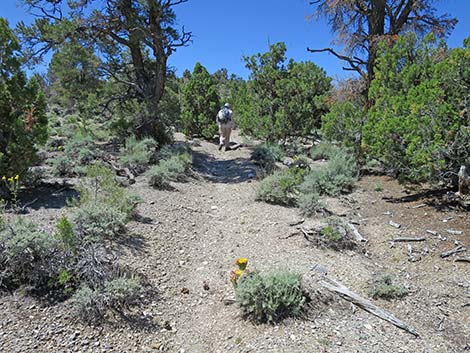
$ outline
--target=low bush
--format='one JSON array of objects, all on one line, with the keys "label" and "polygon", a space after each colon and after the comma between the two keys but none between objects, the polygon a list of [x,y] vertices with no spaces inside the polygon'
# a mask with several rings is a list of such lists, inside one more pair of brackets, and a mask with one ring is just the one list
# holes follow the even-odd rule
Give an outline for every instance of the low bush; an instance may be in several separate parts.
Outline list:
[{"label": "low bush", "polygon": [[356,163],[354,157],[348,153],[337,151],[331,158],[327,165],[319,169],[313,170],[305,176],[304,182],[299,187],[301,194],[315,194],[336,196],[342,193],[346,193],[351,191],[356,180]]},{"label": "low bush", "polygon": [[275,170],[275,163],[281,161],[285,156],[284,152],[281,146],[276,144],[262,144],[255,147],[251,155],[252,160],[254,160],[256,164],[260,166],[265,172],[269,174]]},{"label": "low bush", "polygon": [[370,296],[374,298],[393,299],[402,297],[408,294],[408,290],[403,286],[394,284],[393,281],[392,276],[387,274],[381,276],[375,280],[369,293]]},{"label": "low bush", "polygon": [[84,238],[91,239],[112,238],[122,233],[127,222],[127,215],[117,207],[115,207],[103,202],[99,202],[97,203],[90,203],[83,205],[74,212],[72,216],[72,220],[75,225],[77,232]]},{"label": "low bush", "polygon": [[349,230],[344,222],[339,218],[331,217],[326,220],[326,225],[322,227],[318,235],[317,244],[334,250],[353,249],[357,245],[352,238]]},{"label": "low bush", "polygon": [[125,140],[125,145],[120,151],[120,160],[124,166],[130,169],[135,173],[139,174],[146,170],[150,163],[153,155],[157,146],[157,142],[154,139],[148,138],[141,140],[137,140],[134,135]]},{"label": "low bush", "polygon": [[106,207],[119,210],[123,214],[125,215],[125,221],[127,221],[133,216],[136,205],[142,200],[139,196],[127,193],[125,189],[116,180],[113,171],[101,164],[97,163],[86,168],[86,174],[87,178],[83,179],[78,187],[80,198],[78,204],[79,206],[83,206],[89,204],[97,205],[101,204],[101,209]]},{"label": "low bush", "polygon": [[287,272],[278,272],[262,276],[256,272],[252,272],[241,276],[236,287],[236,299],[241,308],[244,315],[250,319],[257,322],[266,322],[275,323],[289,316],[294,317],[301,314],[305,300],[301,286],[300,275]]},{"label": "low bush", "polygon": [[23,218],[17,218],[16,220],[4,225],[0,232],[0,287],[12,288],[16,288],[22,285],[34,287],[40,287],[46,284],[50,278],[55,276],[57,273],[54,261],[58,259],[57,255],[59,247],[59,242],[48,234],[37,229],[36,225],[29,221]]},{"label": "low bush", "polygon": [[183,154],[175,155],[168,159],[164,159],[160,161],[158,165],[152,167],[146,174],[149,178],[149,182],[151,186],[158,188],[165,188],[169,187],[171,181],[181,181],[185,176],[192,162],[191,157],[187,152]]},{"label": "low bush", "polygon": [[307,216],[310,216],[319,212],[325,209],[325,205],[320,199],[320,195],[315,192],[311,192],[307,193],[301,193],[297,200],[297,205],[301,210],[302,213]]},{"label": "low bush", "polygon": [[113,310],[121,314],[130,306],[138,303],[143,290],[138,280],[126,277],[118,277],[104,283],[102,287],[93,289],[88,286],[83,286],[77,291],[73,297],[73,304],[76,315],[86,322],[97,323],[101,321],[109,310]]},{"label": "low bush", "polygon": [[296,188],[302,181],[303,173],[301,168],[293,168],[281,171],[277,171],[263,179],[259,184],[256,194],[256,200],[258,200],[270,203],[288,206],[295,205],[296,195]]},{"label": "low bush", "polygon": [[311,150],[310,155],[313,160],[319,160],[323,159],[325,160],[329,160],[334,156],[340,151],[340,148],[330,143],[321,143],[321,144],[314,146]]}]

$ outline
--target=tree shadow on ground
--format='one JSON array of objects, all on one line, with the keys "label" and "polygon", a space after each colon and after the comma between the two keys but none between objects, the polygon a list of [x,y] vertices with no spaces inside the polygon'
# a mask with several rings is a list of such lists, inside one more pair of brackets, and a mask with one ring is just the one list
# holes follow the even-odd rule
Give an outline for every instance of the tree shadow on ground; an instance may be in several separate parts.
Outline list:
[{"label": "tree shadow on ground", "polygon": [[429,189],[420,191],[413,194],[408,195],[400,197],[386,197],[382,198],[387,202],[394,203],[406,203],[422,201],[426,205],[433,207],[438,211],[442,212],[457,209],[461,209],[458,203],[448,197],[452,194],[453,189],[447,188],[443,188],[441,189]]},{"label": "tree shadow on ground", "polygon": [[52,184],[45,183],[34,188],[22,191],[19,196],[19,207],[25,209],[22,211],[26,211],[29,208],[36,210],[43,208],[50,209],[59,209],[67,206],[67,201],[79,197],[79,193],[74,189],[72,185]]},{"label": "tree shadow on ground", "polygon": [[[194,170],[200,173],[203,178],[211,182],[233,184],[245,182],[254,179],[256,176],[256,167],[249,159],[243,158],[237,158],[225,160],[221,159],[217,159],[213,156],[202,152],[194,151],[193,154],[193,166]],[[231,153],[228,151],[224,153]]]}]

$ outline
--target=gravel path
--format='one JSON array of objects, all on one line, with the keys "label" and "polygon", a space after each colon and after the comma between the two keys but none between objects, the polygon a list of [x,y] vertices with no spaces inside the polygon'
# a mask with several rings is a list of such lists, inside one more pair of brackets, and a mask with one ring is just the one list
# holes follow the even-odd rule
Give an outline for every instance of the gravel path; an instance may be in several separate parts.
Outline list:
[{"label": "gravel path", "polygon": [[[17,295],[0,297],[0,352],[306,352],[463,352],[470,343],[470,308],[464,304],[470,302],[470,277],[468,264],[442,260],[438,255],[441,248],[452,246],[453,238],[443,242],[432,238],[423,245],[413,245],[423,259],[415,262],[408,261],[407,244],[400,244],[391,249],[388,240],[397,230],[386,225],[392,213],[395,221],[408,225],[407,231],[419,234],[425,226],[442,232],[447,225],[440,220],[445,217],[454,217],[454,226],[466,232],[459,240],[468,246],[470,234],[468,215],[451,212],[443,214],[432,208],[405,209],[405,205],[388,203],[372,190],[378,179],[395,196],[402,192],[395,182],[375,177],[362,179],[357,192],[346,198],[328,201],[334,211],[355,219],[363,219],[359,229],[369,239],[366,254],[356,251],[337,252],[313,247],[300,236],[285,237],[294,231],[288,224],[300,218],[297,210],[254,201],[257,182],[253,177],[256,169],[249,160],[250,148],[241,148],[235,151],[219,152],[214,144],[202,142],[201,146],[193,148],[196,174],[185,183],[176,183],[173,192],[150,189],[144,176],[131,188],[145,199],[138,209],[141,221],[133,221],[128,226],[131,238],[118,244],[122,261],[146,276],[158,290],[158,295],[136,314],[141,320],[129,322],[121,320],[97,328],[84,325],[72,319],[66,302],[50,307],[44,307],[32,299]],[[373,276],[383,271],[392,273],[410,288],[410,295],[399,301],[375,301],[415,327],[422,336],[418,339],[344,302],[334,302],[322,312],[312,313],[309,320],[288,320],[278,325],[255,325],[242,319],[237,305],[224,305],[224,299],[233,298],[233,290],[228,276],[236,258],[241,256],[249,258],[249,268],[264,271],[280,268],[304,273],[317,263],[328,269],[330,275],[366,297]],[[54,219],[58,210],[37,210],[42,219]],[[412,225],[413,212],[420,216],[421,223]],[[314,225],[320,219],[307,219],[306,224]]]}]

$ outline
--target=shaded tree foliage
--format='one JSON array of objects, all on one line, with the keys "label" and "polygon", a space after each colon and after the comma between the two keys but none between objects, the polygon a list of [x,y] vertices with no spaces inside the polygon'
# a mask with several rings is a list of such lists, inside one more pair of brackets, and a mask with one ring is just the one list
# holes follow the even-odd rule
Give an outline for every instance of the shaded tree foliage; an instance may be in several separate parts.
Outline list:
[{"label": "shaded tree foliage", "polygon": [[393,47],[382,45],[376,68],[376,76],[370,87],[370,97],[375,104],[369,109],[368,120],[364,127],[364,147],[367,153],[381,160],[402,178],[413,181],[429,181],[444,180],[456,182],[455,175],[461,165],[470,163],[468,148],[470,141],[469,91],[470,83],[470,40],[466,40],[466,47],[448,50],[445,44],[436,40],[431,34],[421,42],[414,35],[410,34],[399,39]]},{"label": "shaded tree foliage", "polygon": [[448,35],[458,21],[447,14],[439,16],[433,5],[437,0],[316,0],[309,2],[316,7],[316,15],[326,17],[332,30],[337,35],[336,42],[345,46],[346,51],[344,55],[337,52],[333,48],[315,49],[307,49],[312,52],[329,52],[347,63],[345,70],[357,71],[367,82],[366,89],[374,76],[374,67],[377,55],[378,43],[385,39],[394,42],[403,32],[412,31],[421,36],[431,31],[441,37]]},{"label": "shaded tree foliage", "polygon": [[28,44],[28,52],[31,58],[39,57],[48,51],[69,40],[80,40],[89,44],[101,59],[100,69],[110,78],[121,85],[125,93],[120,90],[118,95],[109,99],[117,99],[123,102],[130,99],[135,99],[137,103],[145,104],[134,124],[134,132],[140,135],[150,135],[162,138],[166,126],[162,123],[158,113],[160,102],[164,93],[167,73],[167,59],[179,47],[187,45],[191,38],[191,32],[179,31],[175,28],[176,18],[173,7],[188,0],[144,0],[140,1],[124,0],[69,0],[66,7],[65,0],[23,0],[39,18],[30,26],[20,23],[18,28],[24,39]]},{"label": "shaded tree foliage", "polygon": [[312,130],[319,126],[321,116],[324,112],[323,95],[331,89],[331,79],[327,77],[323,69],[310,62],[302,62],[298,63],[292,60],[286,63],[286,47],[284,43],[278,43],[271,46],[268,52],[244,58],[247,67],[251,72],[248,84],[249,94],[247,98],[252,100],[252,104],[245,104],[245,108],[249,113],[238,112],[242,115],[239,121],[240,126],[245,132],[249,132],[255,136],[273,140],[286,138],[292,136],[304,136],[312,133]]},{"label": "shaded tree foliage", "polygon": [[191,75],[185,74],[187,81],[183,84],[182,93],[181,120],[184,132],[189,135],[202,136],[208,139],[212,138],[217,132],[216,120],[215,120],[217,113],[220,108],[220,101],[218,93],[216,81],[208,72],[206,68],[197,62]]},{"label": "shaded tree foliage", "polygon": [[[20,45],[5,19],[0,18],[0,174],[0,178],[4,176],[14,176],[23,174],[36,158],[36,144],[46,143],[47,135],[47,118],[45,113],[46,105],[45,97],[40,88],[37,78],[33,77],[29,81],[21,68],[22,58],[19,53]],[[0,180],[0,194],[3,186],[4,182]]]}]

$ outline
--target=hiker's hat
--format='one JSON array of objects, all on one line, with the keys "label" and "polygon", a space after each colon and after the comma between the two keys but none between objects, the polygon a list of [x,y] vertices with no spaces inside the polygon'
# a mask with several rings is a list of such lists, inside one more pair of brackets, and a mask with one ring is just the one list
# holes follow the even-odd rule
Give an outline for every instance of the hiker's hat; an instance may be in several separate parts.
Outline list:
[{"label": "hiker's hat", "polygon": [[229,103],[225,103],[224,106],[226,108],[230,108],[230,104]]}]

